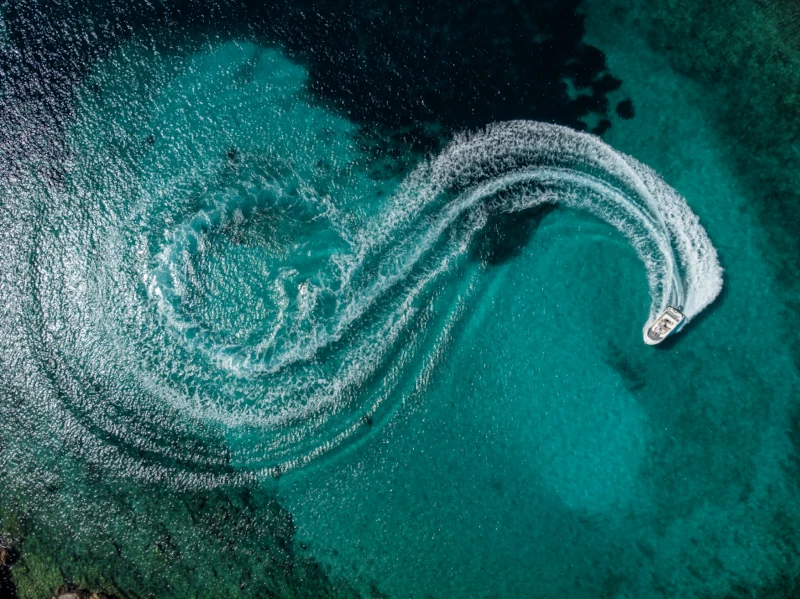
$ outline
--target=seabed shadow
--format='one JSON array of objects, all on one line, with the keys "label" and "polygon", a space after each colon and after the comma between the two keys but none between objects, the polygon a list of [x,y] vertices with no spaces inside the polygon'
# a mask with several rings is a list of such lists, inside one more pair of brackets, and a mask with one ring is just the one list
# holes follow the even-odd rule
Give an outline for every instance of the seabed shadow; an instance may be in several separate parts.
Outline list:
[{"label": "seabed shadow", "polygon": [[558,208],[553,204],[542,204],[522,211],[499,213],[491,217],[486,225],[482,234],[475,242],[470,253],[471,259],[478,261],[488,266],[498,266],[520,255],[522,251],[534,237],[544,218]]}]

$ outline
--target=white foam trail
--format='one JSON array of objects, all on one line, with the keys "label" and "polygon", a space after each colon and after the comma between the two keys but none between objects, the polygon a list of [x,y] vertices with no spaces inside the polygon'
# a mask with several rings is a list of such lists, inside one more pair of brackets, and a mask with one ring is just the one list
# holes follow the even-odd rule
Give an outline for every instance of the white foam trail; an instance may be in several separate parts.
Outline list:
[{"label": "white foam trail", "polygon": [[[544,203],[562,204],[592,212],[622,232],[629,239],[645,265],[652,302],[644,331],[667,305],[677,306],[690,320],[717,297],[722,285],[721,269],[712,243],[683,198],[651,170],[631,157],[619,153],[596,137],[559,126],[527,121],[492,124],[482,132],[458,136],[438,157],[419,166],[407,179],[382,215],[353,236],[351,255],[336,256],[340,279],[336,294],[339,308],[333,318],[313,321],[281,351],[264,360],[244,348],[216,347],[200,336],[197,347],[226,353],[216,358],[238,372],[275,373],[293,363],[311,359],[320,349],[333,343],[380,298],[392,288],[406,281],[414,268],[463,214],[491,201],[493,211],[519,211]],[[172,321],[181,322],[159,292],[158,298]],[[170,263],[161,266],[161,274],[176,270]],[[314,320],[313,306],[301,314]],[[180,328],[196,330],[191,323],[181,323]],[[172,249],[163,253],[166,258],[180,252]],[[373,265],[367,276],[366,264]],[[173,291],[181,286],[176,279]]]},{"label": "white foam trail", "polygon": [[[361,220],[349,214],[358,198],[326,196],[302,181],[305,171],[243,161],[231,179],[222,179],[212,165],[191,162],[171,181],[141,179],[136,209],[126,214],[124,200],[102,228],[108,249],[101,254],[79,244],[42,246],[43,262],[62,265],[60,276],[81,293],[60,294],[53,284],[40,285],[55,306],[66,303],[58,325],[75,331],[78,342],[69,349],[80,368],[118,387],[112,403],[76,400],[88,421],[120,438],[120,442],[204,470],[231,463],[244,472],[267,476],[305,463],[363,433],[365,417],[381,419],[432,355],[439,355],[444,324],[431,313],[443,281],[454,284],[452,302],[465,302],[456,272],[492,213],[521,211],[547,202],[590,211],[625,234],[645,265],[651,301],[645,329],[666,305],[680,307],[689,320],[711,303],[721,290],[722,277],[714,246],[683,198],[648,168],[592,136],[555,125],[518,121],[493,124],[479,132],[457,136],[439,155],[423,162],[409,175],[376,215]],[[219,297],[203,293],[223,278],[250,275],[252,262],[234,263],[242,268],[215,270],[204,281],[201,267],[213,252],[271,260],[273,255],[253,246],[235,247],[219,240],[257,214],[268,214],[282,240],[268,239],[279,251],[257,293],[245,285]],[[230,443],[225,452],[196,456],[194,450],[154,441],[185,433],[199,422]],[[244,309],[246,325],[230,336],[218,315],[238,301]],[[70,226],[97,227],[96,217],[76,223],[67,208],[58,218]],[[247,301],[266,302],[259,313]]]},{"label": "white foam trail", "polygon": [[[281,310],[268,337],[252,347],[218,343],[164,298],[181,294],[183,268],[175,264],[197,237],[195,220],[212,228],[229,206],[202,213],[178,227],[170,245],[161,252],[157,269],[146,277],[152,294],[176,331],[192,333],[186,341],[222,368],[239,377],[270,376],[277,377],[261,397],[261,405],[283,406],[279,413],[248,409],[246,413],[214,410],[214,418],[232,427],[247,421],[252,425],[275,427],[337,404],[343,392],[364,383],[399,336],[398,323],[407,322],[411,303],[462,257],[490,211],[513,212],[548,202],[588,210],[618,229],[628,238],[645,265],[652,303],[644,330],[667,305],[679,306],[690,321],[719,294],[722,283],[721,270],[711,241],[683,198],[646,166],[618,152],[595,137],[560,126],[527,121],[496,123],[479,132],[457,136],[439,155],[416,168],[376,218],[353,232],[331,222],[351,251],[330,256],[331,271],[338,280],[324,289],[306,282],[295,299],[297,308],[290,318]],[[282,381],[284,370],[313,361],[323,349],[333,346],[381,301],[395,307],[382,313],[385,323],[360,334],[334,357],[341,366],[334,378]],[[336,299],[334,313],[321,315],[316,302],[323,295]],[[323,203],[310,192],[303,195],[304,202]],[[457,222],[467,216],[467,225],[454,232]],[[283,292],[281,306],[289,306],[288,292]]]},{"label": "white foam trail", "polygon": [[412,175],[408,188],[427,187],[425,195],[435,195],[452,187],[485,188],[488,195],[506,187],[519,184],[538,184],[547,186],[546,191],[529,190],[511,196],[500,209],[519,210],[544,202],[560,203],[589,210],[614,226],[630,239],[646,266],[652,301],[645,330],[660,311],[670,304],[681,308],[688,320],[695,317],[718,296],[722,286],[722,271],[714,248],[699,220],[681,196],[649,168],[629,156],[619,153],[596,137],[560,126],[527,121],[516,121],[490,125],[484,132],[459,136],[431,164]]}]

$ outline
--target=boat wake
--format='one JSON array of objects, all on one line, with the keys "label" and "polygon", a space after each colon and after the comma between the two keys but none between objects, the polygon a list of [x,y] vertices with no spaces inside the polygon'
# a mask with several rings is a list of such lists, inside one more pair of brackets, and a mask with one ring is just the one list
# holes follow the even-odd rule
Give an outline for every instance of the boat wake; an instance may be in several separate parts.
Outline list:
[{"label": "boat wake", "polygon": [[[88,125],[75,143],[86,157],[58,184],[37,192],[33,182],[14,216],[4,211],[3,220],[20,230],[2,242],[18,280],[24,270],[28,283],[8,295],[6,314],[39,371],[19,386],[43,388],[6,425],[33,429],[26,420],[36,413],[50,414],[42,435],[66,438],[85,459],[131,474],[190,487],[272,477],[361,438],[391,415],[397,405],[423,387],[470,295],[471,282],[457,279],[476,239],[492,216],[551,203],[588,211],[616,228],[629,240],[645,266],[651,301],[644,329],[668,306],[680,307],[688,322],[710,304],[722,290],[721,270],[714,247],[685,200],[650,169],[590,135],[554,125],[519,120],[489,125],[485,130],[456,137],[440,154],[419,165],[385,201],[363,200],[363,193],[330,183],[339,167],[322,164],[289,135],[273,136],[270,147],[230,152],[220,163],[213,141],[174,142],[172,149],[101,159],[84,147],[95,143]],[[282,102],[260,121],[288,118]],[[268,79],[284,66],[261,57]],[[265,109],[256,75],[252,106]],[[238,115],[246,113],[246,94],[239,89]],[[329,121],[329,130],[340,126],[346,139],[351,133],[340,121]],[[5,241],[22,238],[29,243],[13,247]],[[305,113],[295,122],[317,122]]]}]

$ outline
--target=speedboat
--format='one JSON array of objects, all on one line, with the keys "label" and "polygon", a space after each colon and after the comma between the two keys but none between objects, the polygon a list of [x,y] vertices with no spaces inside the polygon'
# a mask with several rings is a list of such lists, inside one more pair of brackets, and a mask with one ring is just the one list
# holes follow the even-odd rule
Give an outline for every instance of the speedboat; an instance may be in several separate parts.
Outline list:
[{"label": "speedboat", "polygon": [[676,308],[668,306],[656,319],[652,325],[647,330],[644,335],[644,340],[647,345],[655,345],[660,343],[671,334],[678,330],[685,320],[685,316]]}]

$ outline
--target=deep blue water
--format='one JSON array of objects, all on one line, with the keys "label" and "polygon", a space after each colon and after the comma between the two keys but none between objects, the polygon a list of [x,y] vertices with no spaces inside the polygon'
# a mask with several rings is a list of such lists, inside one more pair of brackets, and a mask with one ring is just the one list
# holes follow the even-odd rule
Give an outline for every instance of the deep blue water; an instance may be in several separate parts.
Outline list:
[{"label": "deep blue water", "polygon": [[[796,303],[798,109],[778,88],[797,81],[796,31],[778,25],[790,7],[739,1],[710,13],[660,2],[404,3],[33,2],[3,2],[0,35],[0,306],[0,596],[46,598],[66,586],[124,597],[795,597],[798,591],[798,365]],[[643,345],[642,331],[666,305],[679,305],[690,320],[683,330],[656,348]],[[747,9],[756,15],[747,27],[726,12]]]}]

